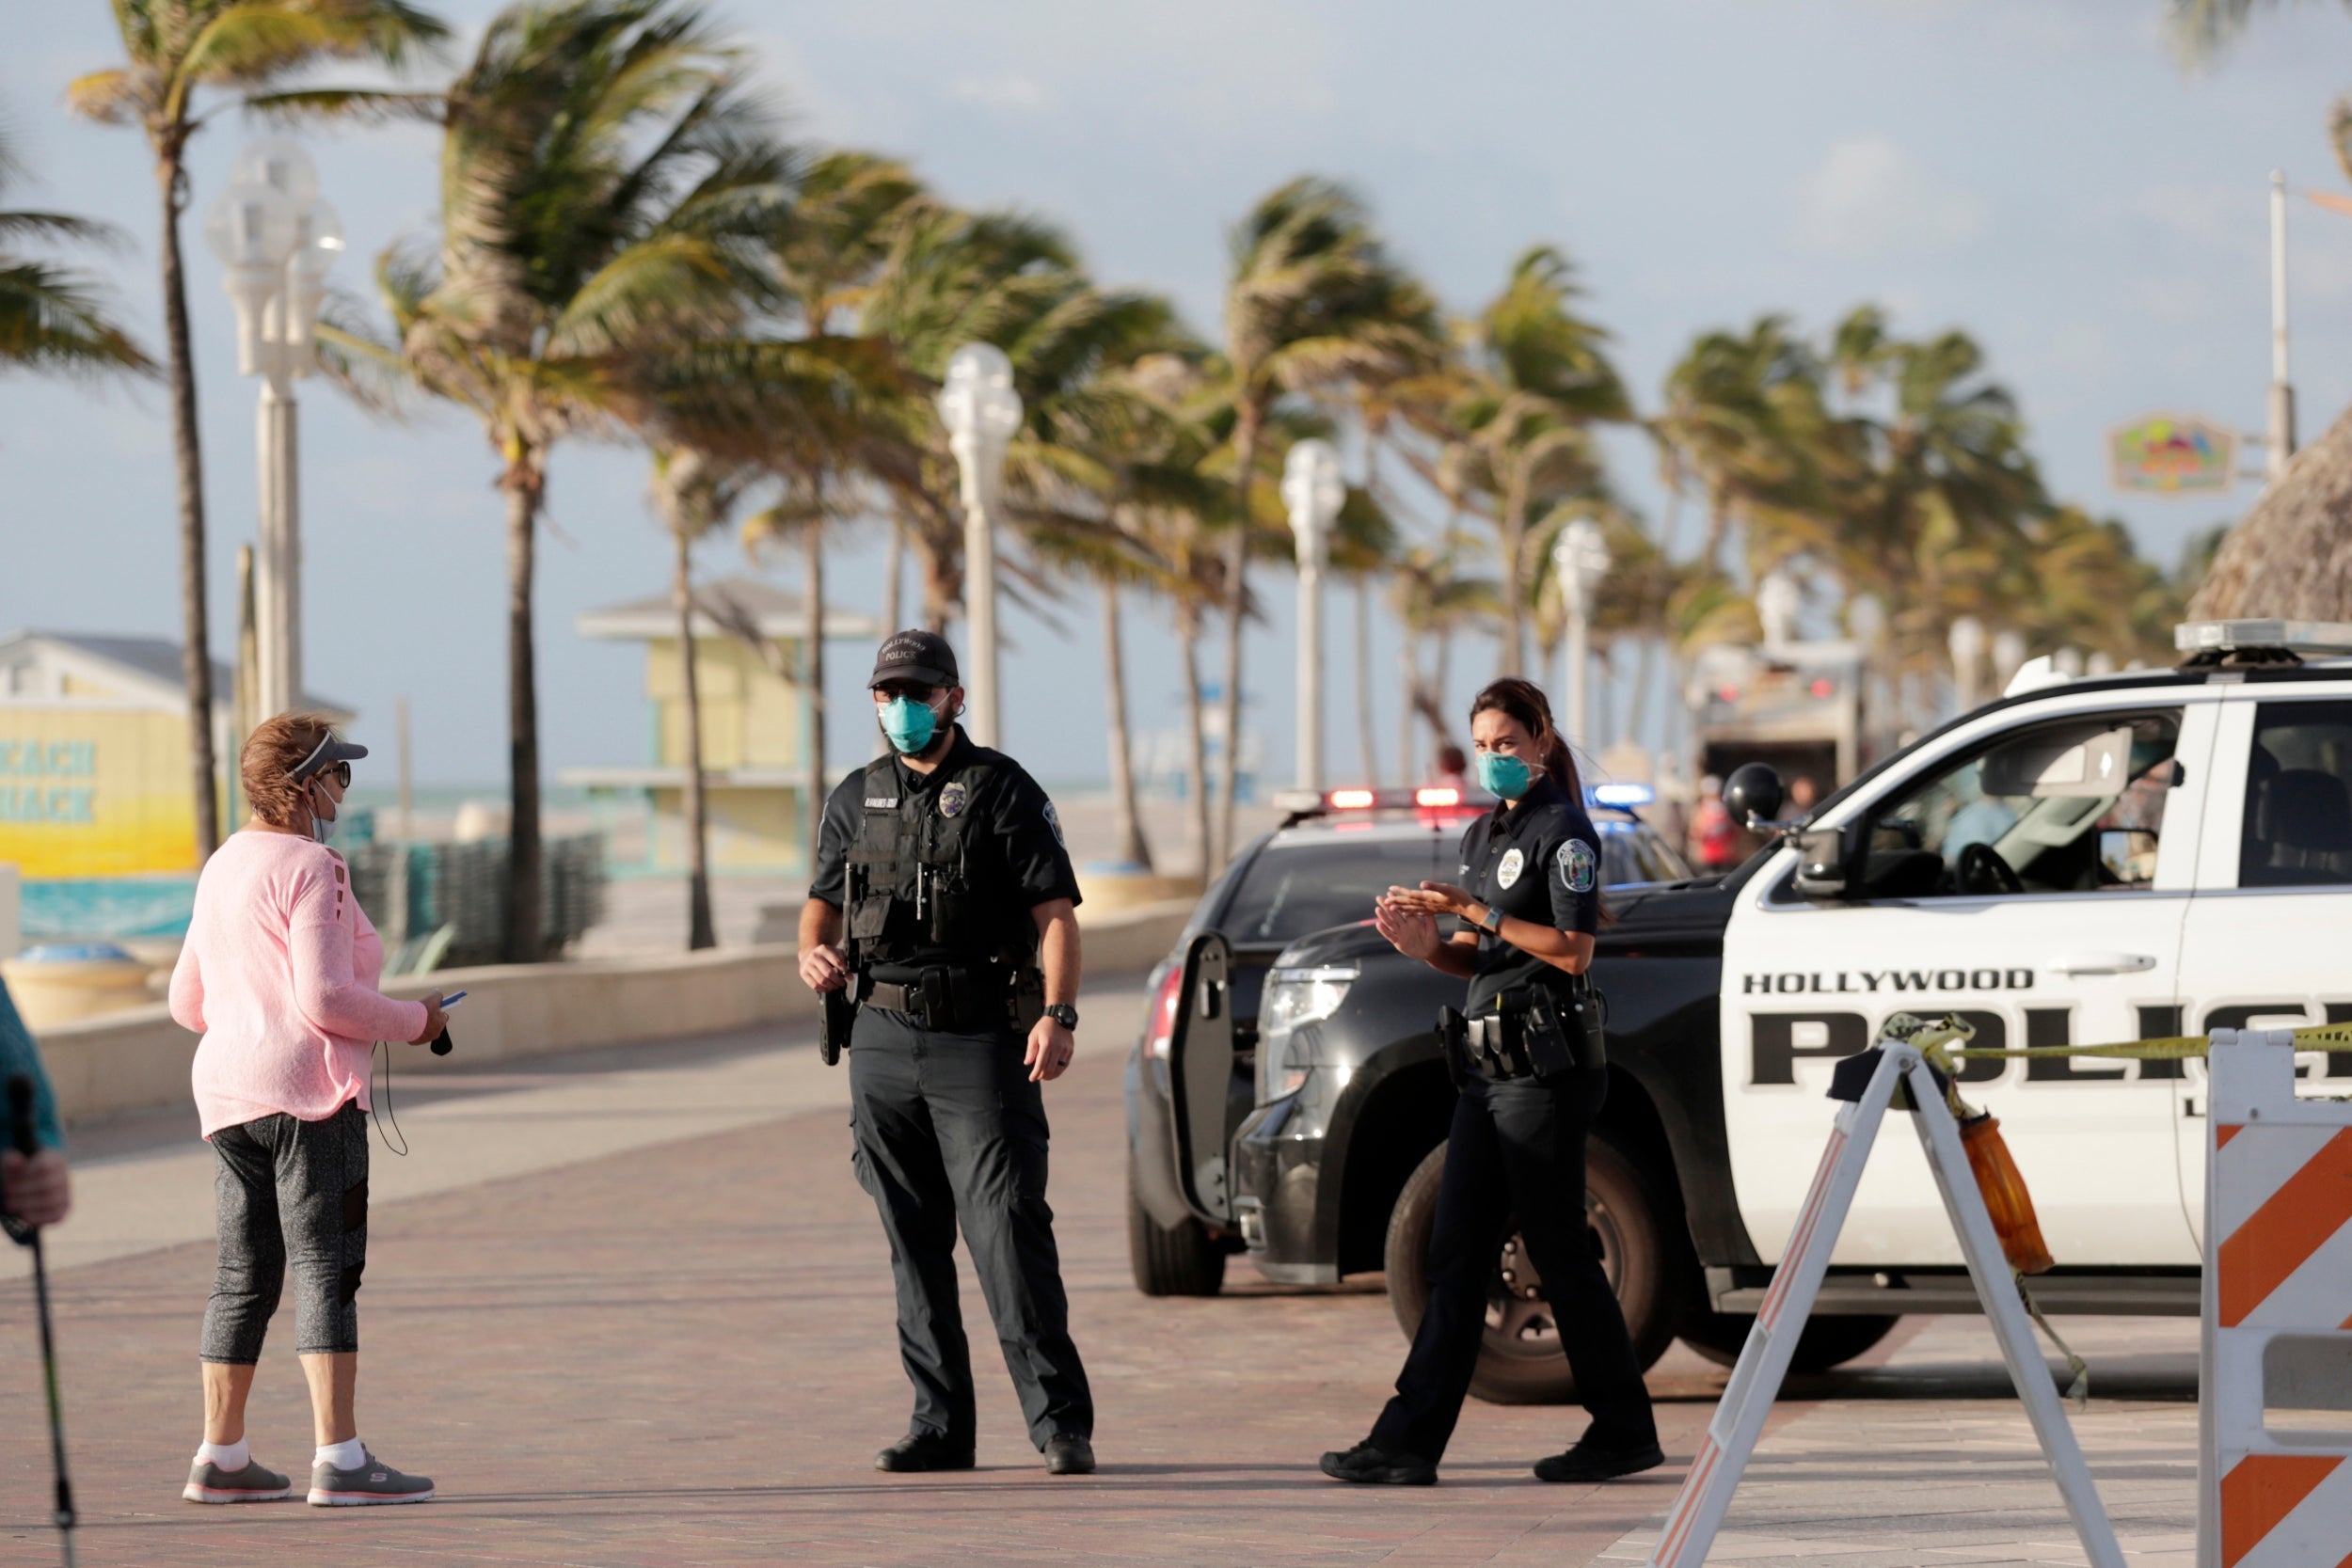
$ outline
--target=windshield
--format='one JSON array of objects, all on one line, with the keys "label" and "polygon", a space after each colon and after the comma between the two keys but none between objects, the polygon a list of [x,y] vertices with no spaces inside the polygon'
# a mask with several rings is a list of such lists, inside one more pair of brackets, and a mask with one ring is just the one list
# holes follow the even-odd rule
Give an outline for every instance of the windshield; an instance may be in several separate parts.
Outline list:
[{"label": "windshield", "polygon": [[1423,879],[1454,880],[1458,873],[1458,828],[1416,838],[1356,836],[1343,832],[1311,841],[1270,845],[1252,861],[1219,925],[1229,940],[1241,943],[1283,943],[1318,930],[1372,918],[1374,900],[1391,884],[1413,885]]},{"label": "windshield", "polygon": [[1686,880],[1692,875],[1689,866],[1661,837],[1643,824],[1602,821],[1596,823],[1602,836],[1602,879],[1605,885],[1619,886],[1641,883]]}]

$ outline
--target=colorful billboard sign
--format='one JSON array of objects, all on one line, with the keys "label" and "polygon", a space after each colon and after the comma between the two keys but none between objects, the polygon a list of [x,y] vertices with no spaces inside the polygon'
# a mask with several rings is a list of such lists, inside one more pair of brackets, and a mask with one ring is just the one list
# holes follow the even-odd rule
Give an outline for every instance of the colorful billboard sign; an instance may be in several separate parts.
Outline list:
[{"label": "colorful billboard sign", "polygon": [[2106,439],[2111,482],[2119,490],[2165,496],[2225,491],[2235,480],[2238,436],[2235,432],[2197,417],[2158,413],[2110,430]]}]

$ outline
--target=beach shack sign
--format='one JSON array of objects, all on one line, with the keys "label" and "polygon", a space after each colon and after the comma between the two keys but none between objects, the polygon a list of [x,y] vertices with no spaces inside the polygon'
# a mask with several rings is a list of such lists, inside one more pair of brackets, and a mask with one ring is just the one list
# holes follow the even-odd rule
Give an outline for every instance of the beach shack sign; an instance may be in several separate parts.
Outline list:
[{"label": "beach shack sign", "polygon": [[2183,495],[2212,493],[2228,489],[2235,479],[2238,433],[2195,416],[2155,413],[2108,431],[2106,444],[2111,483],[2120,490],[2140,494]]}]

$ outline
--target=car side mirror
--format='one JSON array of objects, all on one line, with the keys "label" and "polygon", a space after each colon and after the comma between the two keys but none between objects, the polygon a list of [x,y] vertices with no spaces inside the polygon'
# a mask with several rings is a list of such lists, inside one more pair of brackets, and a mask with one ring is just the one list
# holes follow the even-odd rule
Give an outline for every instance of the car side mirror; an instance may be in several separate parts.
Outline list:
[{"label": "car side mirror", "polygon": [[1837,830],[1824,829],[1804,832],[1795,836],[1799,863],[1791,885],[1799,895],[1809,900],[1834,901],[1845,898],[1848,885],[1846,835]]},{"label": "car side mirror", "polygon": [[1751,829],[1776,820],[1785,800],[1785,790],[1776,770],[1765,763],[1749,763],[1736,769],[1726,782],[1722,797],[1736,824]]},{"label": "car side mirror", "polygon": [[2111,828],[2099,831],[2098,855],[2102,872],[2111,884],[2144,885],[2153,882],[2159,838],[2154,832],[2143,830]]}]

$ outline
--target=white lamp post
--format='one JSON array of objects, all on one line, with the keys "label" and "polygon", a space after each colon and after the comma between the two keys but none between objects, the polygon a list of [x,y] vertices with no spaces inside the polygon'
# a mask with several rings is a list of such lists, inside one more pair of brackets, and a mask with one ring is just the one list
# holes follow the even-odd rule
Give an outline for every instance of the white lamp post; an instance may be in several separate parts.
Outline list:
[{"label": "white lamp post", "polygon": [[1020,424],[1023,407],[1007,356],[993,345],[974,342],[952,354],[937,405],[960,467],[965,520],[964,589],[969,651],[964,675],[971,733],[977,744],[993,747],[1001,743],[993,524],[1008,444]]},{"label": "white lamp post", "polygon": [[1993,636],[1991,646],[1994,679],[2004,689],[2026,658],[2026,641],[2023,635],[2012,628],[2006,628]]},{"label": "white lamp post", "polygon": [[1947,633],[1948,647],[1954,669],[1955,693],[1958,711],[1963,714],[1972,711],[1979,703],[1979,676],[1988,642],[1983,625],[1976,617],[1963,615],[1953,622]]},{"label": "white lamp post", "polygon": [[1581,740],[1587,736],[1590,623],[1595,593],[1612,562],[1600,527],[1590,519],[1580,518],[1569,523],[1562,531],[1553,548],[1553,563],[1562,596],[1565,616],[1564,660],[1564,689],[1566,727],[1570,737]]},{"label": "white lamp post", "polygon": [[259,539],[257,582],[258,718],[296,707],[302,689],[297,412],[291,383],[312,370],[314,349],[312,331],[324,298],[326,277],[344,246],[340,222],[332,207],[318,198],[315,168],[297,143],[272,136],[248,145],[232,166],[230,181],[212,202],[204,228],[208,244],[228,268],[224,285],[237,310],[240,373],[262,377],[258,414]]},{"label": "white lamp post", "polygon": [[1288,453],[1281,488],[1295,539],[1297,566],[1297,786],[1303,790],[1321,790],[1323,783],[1323,701],[1322,570],[1327,560],[1327,532],[1345,499],[1336,451],[1325,440],[1311,438],[1295,443]]}]

